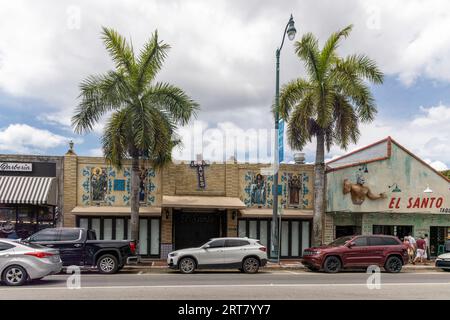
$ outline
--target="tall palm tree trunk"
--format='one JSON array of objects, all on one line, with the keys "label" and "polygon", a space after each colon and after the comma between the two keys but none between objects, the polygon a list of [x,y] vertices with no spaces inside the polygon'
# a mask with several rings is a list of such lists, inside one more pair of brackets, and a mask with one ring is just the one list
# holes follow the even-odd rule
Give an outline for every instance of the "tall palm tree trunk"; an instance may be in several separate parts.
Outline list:
[{"label": "tall palm tree trunk", "polygon": [[139,155],[132,155],[131,182],[131,239],[138,241],[139,239],[139,189],[140,179],[139,175],[140,171],[139,164]]},{"label": "tall palm tree trunk", "polygon": [[318,246],[322,244],[323,238],[323,225],[324,205],[325,183],[324,145],[324,138],[325,138],[323,133],[319,133],[317,136],[316,159],[314,170],[314,206],[313,229],[313,245]]}]

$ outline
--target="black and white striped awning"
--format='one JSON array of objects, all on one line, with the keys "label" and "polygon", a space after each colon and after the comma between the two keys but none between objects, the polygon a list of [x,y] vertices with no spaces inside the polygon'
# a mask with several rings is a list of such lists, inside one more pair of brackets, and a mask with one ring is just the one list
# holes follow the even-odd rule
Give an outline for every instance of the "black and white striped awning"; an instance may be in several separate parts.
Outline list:
[{"label": "black and white striped awning", "polygon": [[47,205],[56,205],[56,193],[55,178],[49,177],[10,176],[0,176],[0,203],[9,204],[24,204]]}]

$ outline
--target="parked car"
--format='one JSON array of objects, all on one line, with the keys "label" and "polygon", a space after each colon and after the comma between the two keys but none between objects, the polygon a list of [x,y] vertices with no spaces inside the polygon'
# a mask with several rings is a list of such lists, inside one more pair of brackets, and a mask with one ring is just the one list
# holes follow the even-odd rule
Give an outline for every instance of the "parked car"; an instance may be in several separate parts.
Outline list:
[{"label": "parked car", "polygon": [[29,280],[37,280],[49,275],[59,273],[62,267],[62,262],[60,258],[58,250],[48,248],[34,244],[29,244],[12,240],[0,239],[0,272],[2,284],[3,283],[10,286],[18,286],[22,285]]},{"label": "parked car", "polygon": [[112,274],[117,272],[126,264],[137,261],[136,250],[136,242],[125,240],[96,240],[96,236],[94,231],[81,228],[47,228],[36,233],[25,239],[26,242],[39,244],[48,247],[58,249],[64,266],[68,266],[73,265],[82,267],[97,268],[99,272],[107,274]]},{"label": "parked car", "polygon": [[408,263],[407,247],[395,236],[378,235],[360,236],[349,236],[338,238],[327,246],[308,248],[303,251],[302,263],[308,268],[313,271],[317,271],[322,270],[329,273],[335,273],[344,268],[348,268],[367,267],[373,265],[383,267],[387,272],[394,273],[400,272],[403,265]]},{"label": "parked car", "polygon": [[450,252],[439,255],[436,259],[435,264],[436,268],[440,268],[445,271],[450,271]]},{"label": "parked car", "polygon": [[167,261],[170,268],[177,269],[186,274],[193,273],[195,269],[218,268],[235,268],[247,273],[254,273],[258,272],[259,268],[263,266],[267,263],[267,251],[266,247],[260,244],[259,240],[244,238],[214,238],[209,241],[200,247],[184,249],[179,250],[169,253]]}]

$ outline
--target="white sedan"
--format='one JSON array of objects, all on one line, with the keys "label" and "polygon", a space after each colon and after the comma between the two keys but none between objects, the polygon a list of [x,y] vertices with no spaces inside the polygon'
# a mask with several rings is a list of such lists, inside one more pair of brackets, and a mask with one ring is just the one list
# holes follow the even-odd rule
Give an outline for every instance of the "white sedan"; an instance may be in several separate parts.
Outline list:
[{"label": "white sedan", "polygon": [[450,271],[450,253],[446,253],[439,255],[436,259],[435,266],[444,270],[445,271]]},{"label": "white sedan", "polygon": [[169,253],[167,261],[170,268],[177,269],[186,274],[192,273],[197,269],[216,268],[225,269],[235,268],[247,273],[257,273],[260,267],[265,265],[267,261],[267,251],[266,247],[260,244],[259,240],[244,238],[216,238],[209,241],[201,247],[182,249]]}]

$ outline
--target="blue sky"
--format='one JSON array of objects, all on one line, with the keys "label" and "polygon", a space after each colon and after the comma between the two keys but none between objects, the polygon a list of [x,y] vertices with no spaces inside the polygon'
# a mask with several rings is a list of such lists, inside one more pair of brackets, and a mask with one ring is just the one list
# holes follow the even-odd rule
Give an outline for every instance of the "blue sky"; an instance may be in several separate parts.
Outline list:
[{"label": "blue sky", "polygon": [[[379,112],[375,122],[361,127],[362,136],[358,144],[350,146],[348,151],[383,138],[389,135],[436,168],[445,169],[450,166],[450,40],[442,36],[442,31],[450,28],[450,5],[445,1],[436,1],[426,7],[421,1],[347,1],[337,4],[333,1],[286,1],[280,2],[236,1],[127,1],[126,5],[120,1],[74,1],[69,5],[57,1],[43,0],[38,3],[23,1],[6,2],[0,14],[0,153],[64,154],[69,140],[74,139],[76,152],[81,155],[101,155],[99,140],[105,117],[90,135],[79,136],[73,133],[69,123],[77,100],[79,82],[89,74],[105,72],[113,66],[100,40],[100,28],[104,24],[133,39],[134,48],[138,48],[157,27],[161,38],[172,46],[164,67],[157,79],[181,86],[193,98],[200,103],[201,109],[196,122],[180,130],[186,148],[175,152],[175,158],[189,160],[202,151],[205,158],[211,160],[226,158],[233,152],[223,146],[223,135],[241,141],[255,132],[271,137],[272,118],[269,110],[274,94],[274,52],[281,39],[284,25],[293,12],[299,38],[302,33],[312,31],[323,42],[331,32],[353,23],[355,28],[339,49],[341,54],[364,53],[376,60],[386,76],[384,84],[373,88]],[[303,75],[303,68],[293,51],[292,43],[286,42],[282,52],[281,83]],[[250,139],[249,146],[237,145],[239,160],[270,162],[270,154],[262,150],[258,159],[254,158],[256,143]],[[311,143],[305,147],[307,161],[313,161],[315,144]],[[347,152],[334,146],[327,159]],[[196,136],[195,130],[200,131],[202,142],[187,139]],[[286,159],[291,160],[292,151],[286,146]],[[227,155],[220,154],[220,150],[227,150]]]}]

